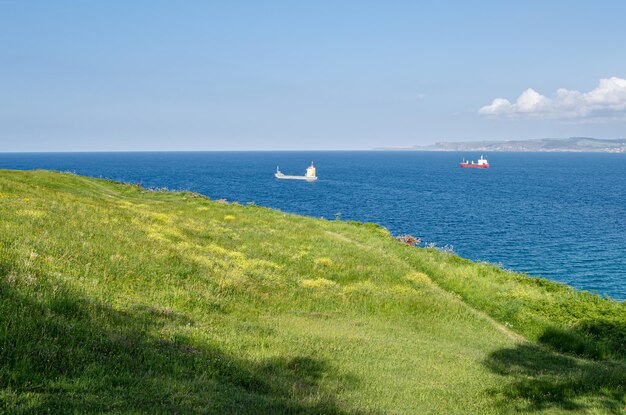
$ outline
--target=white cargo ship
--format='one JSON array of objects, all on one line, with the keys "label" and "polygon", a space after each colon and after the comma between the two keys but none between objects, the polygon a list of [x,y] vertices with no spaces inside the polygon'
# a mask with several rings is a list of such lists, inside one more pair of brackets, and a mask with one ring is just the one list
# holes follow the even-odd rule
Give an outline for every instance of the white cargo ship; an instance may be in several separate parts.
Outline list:
[{"label": "white cargo ship", "polygon": [[316,169],[312,162],[310,166],[306,170],[305,176],[300,176],[286,175],[281,172],[278,167],[274,176],[278,179],[297,180],[316,181],[317,179],[316,173]]}]

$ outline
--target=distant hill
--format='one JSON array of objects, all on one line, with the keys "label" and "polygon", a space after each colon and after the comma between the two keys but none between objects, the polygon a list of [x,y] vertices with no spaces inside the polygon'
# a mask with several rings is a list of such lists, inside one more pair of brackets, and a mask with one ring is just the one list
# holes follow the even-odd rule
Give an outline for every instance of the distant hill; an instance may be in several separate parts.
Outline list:
[{"label": "distant hill", "polygon": [[626,139],[602,139],[583,137],[571,137],[569,138],[549,138],[522,140],[498,141],[447,142],[438,142],[433,145],[425,146],[417,146],[392,148],[390,147],[378,148],[378,150],[403,150],[426,151],[498,151],[521,152],[605,152],[622,153],[626,152]]}]

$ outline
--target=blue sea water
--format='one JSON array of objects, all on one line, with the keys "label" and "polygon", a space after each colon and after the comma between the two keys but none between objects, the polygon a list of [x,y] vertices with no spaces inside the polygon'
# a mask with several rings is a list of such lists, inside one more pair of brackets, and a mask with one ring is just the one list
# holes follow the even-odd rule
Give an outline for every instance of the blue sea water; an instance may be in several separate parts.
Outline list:
[{"label": "blue sea water", "polygon": [[[480,154],[473,153],[433,152],[148,152],[140,153],[0,153],[0,169],[51,169],[175,190],[191,190],[211,197],[261,205],[299,214],[332,219],[338,214],[343,219],[380,223],[394,234],[410,234],[440,246],[452,245],[456,253],[467,258],[500,264],[505,268],[544,277],[622,300],[626,299],[626,154],[584,153],[499,153],[487,154],[492,167],[486,170],[459,168],[458,163],[463,157],[477,159]],[[319,180],[315,183],[277,180],[272,176],[278,165],[285,174],[302,174],[312,160],[317,165]]]}]

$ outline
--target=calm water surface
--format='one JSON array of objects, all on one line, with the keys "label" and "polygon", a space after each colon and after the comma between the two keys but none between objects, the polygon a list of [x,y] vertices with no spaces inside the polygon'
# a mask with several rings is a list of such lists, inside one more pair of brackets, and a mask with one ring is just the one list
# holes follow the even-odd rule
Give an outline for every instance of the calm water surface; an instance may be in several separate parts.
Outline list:
[{"label": "calm water surface", "polygon": [[[340,213],[341,218],[380,223],[394,234],[411,234],[438,245],[452,245],[456,253],[464,257],[501,264],[505,268],[545,277],[622,300],[626,299],[626,154],[496,153],[487,155],[492,166],[489,170],[461,169],[457,164],[463,157],[477,159],[479,153],[366,152],[192,152],[183,153],[29,153],[0,154],[0,168],[19,169],[51,169],[169,189],[197,191],[213,198],[225,198],[231,201],[248,202],[310,216],[331,218]],[[276,180],[273,176],[277,164],[285,174],[301,174],[313,159],[317,167],[319,179],[316,183]]]}]

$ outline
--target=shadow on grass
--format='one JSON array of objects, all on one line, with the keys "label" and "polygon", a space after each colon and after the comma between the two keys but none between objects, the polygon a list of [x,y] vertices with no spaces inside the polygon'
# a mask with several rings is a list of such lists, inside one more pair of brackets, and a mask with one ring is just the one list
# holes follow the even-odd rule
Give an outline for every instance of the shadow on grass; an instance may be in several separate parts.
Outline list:
[{"label": "shadow on grass", "polygon": [[349,385],[355,380],[338,378],[324,361],[305,356],[273,359],[260,362],[247,361],[227,354],[215,347],[195,344],[193,340],[180,335],[165,340],[152,334],[165,324],[193,323],[170,310],[145,307],[123,313],[100,304],[95,304],[66,290],[36,301],[11,285],[0,282],[0,413],[159,413],[176,414],[219,413],[256,414],[260,413],[347,414],[333,397],[334,393],[323,388],[320,381],[325,378],[325,385]]},{"label": "shadow on grass", "polygon": [[539,338],[538,340],[560,352],[598,360],[605,359],[626,359],[626,321],[583,321],[571,329],[565,329],[553,327],[547,328]]},{"label": "shadow on grass", "polygon": [[493,353],[486,359],[485,364],[492,371],[508,378],[510,382],[493,393],[501,395],[503,406],[514,405],[519,412],[525,411],[529,412],[553,407],[569,410],[581,410],[592,407],[599,407],[610,413],[623,414],[626,407],[626,363],[622,361],[598,361],[578,359],[546,351],[532,345],[519,345],[513,348],[502,349]]}]

